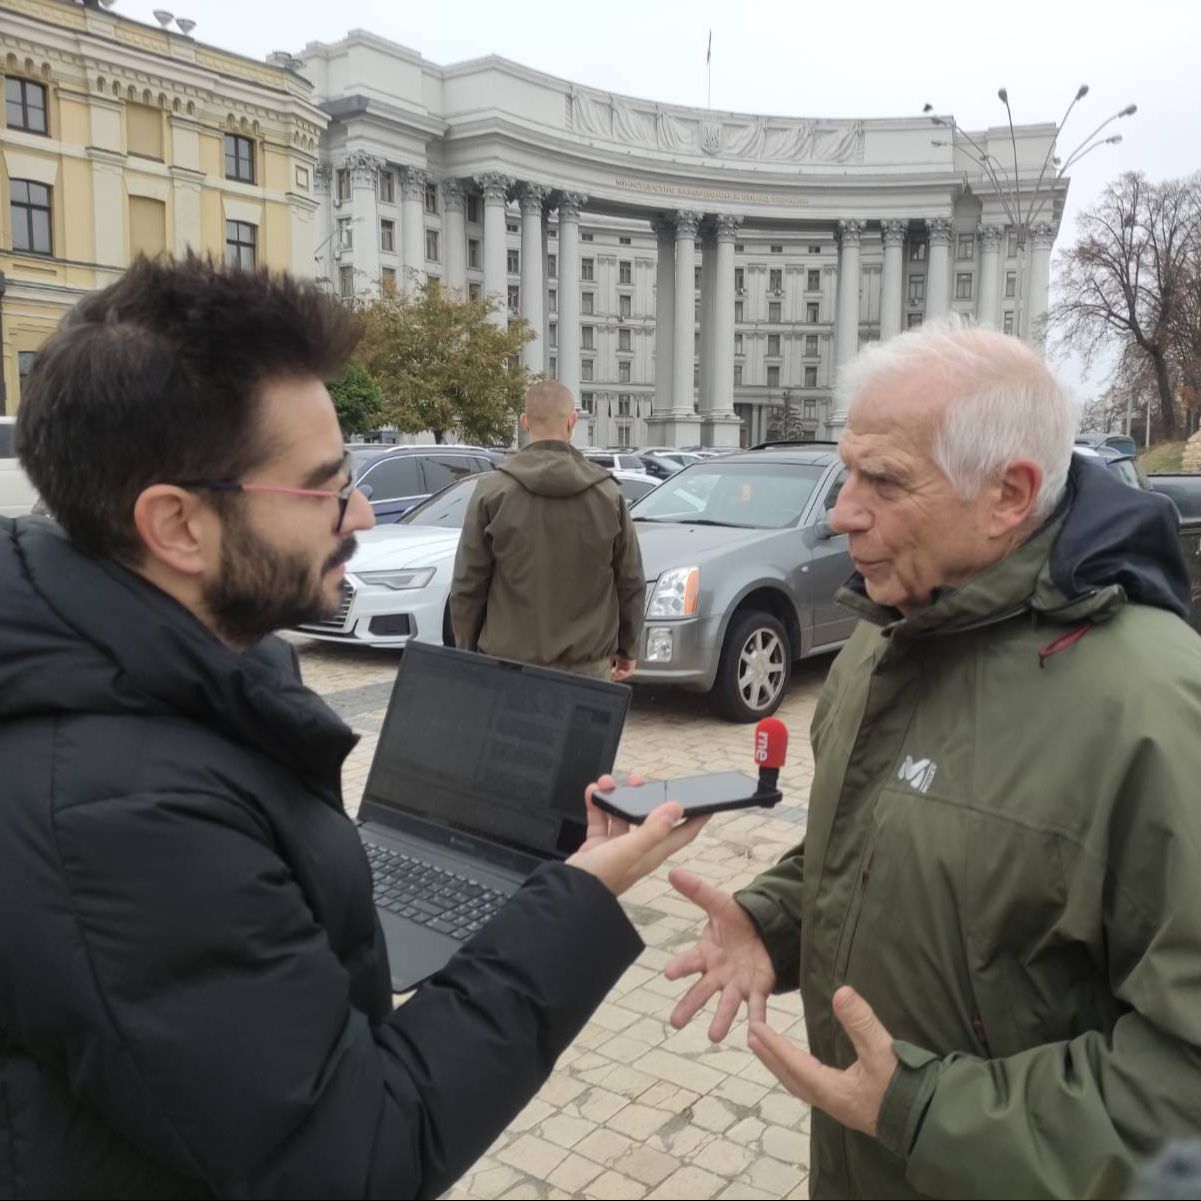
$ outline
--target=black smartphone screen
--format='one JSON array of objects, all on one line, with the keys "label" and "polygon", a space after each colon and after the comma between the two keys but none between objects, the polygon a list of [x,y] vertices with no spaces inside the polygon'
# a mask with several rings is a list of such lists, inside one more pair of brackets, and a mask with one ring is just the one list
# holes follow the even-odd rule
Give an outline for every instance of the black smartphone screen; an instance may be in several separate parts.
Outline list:
[{"label": "black smartphone screen", "polygon": [[683,806],[686,817],[734,809],[774,805],[782,798],[777,790],[760,791],[756,780],[741,772],[726,772],[666,780],[650,781],[643,785],[618,787],[610,792],[596,791],[594,801],[602,809],[635,823],[641,823],[658,806],[668,801],[673,801]]}]

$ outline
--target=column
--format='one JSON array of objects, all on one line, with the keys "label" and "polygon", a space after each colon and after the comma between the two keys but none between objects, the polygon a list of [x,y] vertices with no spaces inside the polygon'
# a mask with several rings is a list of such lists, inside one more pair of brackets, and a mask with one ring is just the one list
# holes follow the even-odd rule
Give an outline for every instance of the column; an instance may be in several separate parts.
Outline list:
[{"label": "column", "polygon": [[579,226],[580,210],[587,200],[586,194],[565,192],[558,197],[558,379],[573,395],[577,418],[573,441],[577,445],[588,445],[587,417],[582,414],[580,384],[580,277]]},{"label": "column", "polygon": [[714,370],[715,296],[716,260],[717,245],[715,227],[707,221],[701,226],[702,254],[701,270],[699,367],[700,373],[698,393],[700,414],[707,416],[712,409],[712,389]]},{"label": "column", "polygon": [[948,218],[927,219],[929,235],[929,257],[925,316],[928,321],[946,315],[950,307],[951,246],[954,233],[953,222]]},{"label": "column", "polygon": [[734,366],[735,303],[735,243],[741,218],[724,214],[716,219],[716,259],[714,275],[713,376],[710,397],[712,410],[701,435],[704,445],[720,447],[737,447],[740,442],[741,420],[735,415],[733,378]]},{"label": "column", "polygon": [[489,316],[491,322],[499,326],[507,326],[507,260],[506,207],[508,191],[513,181],[501,173],[491,172],[476,177],[484,198],[484,296],[495,305]]},{"label": "column", "polygon": [[1042,328],[1042,323],[1048,309],[1051,253],[1057,230],[1051,223],[1039,222],[1031,228],[1032,245],[1030,274],[1027,295],[1027,341],[1041,352],[1045,346],[1045,332]]},{"label": "column", "polygon": [[979,284],[977,315],[980,326],[991,329],[999,329],[999,287],[1000,253],[1003,231],[999,226],[985,225],[979,228],[981,247],[981,268]]},{"label": "column", "polygon": [[694,417],[695,268],[695,239],[699,222],[699,214],[689,211],[676,212],[675,245],[675,303],[673,377],[673,414],[677,421]]},{"label": "column", "polygon": [[881,322],[880,337],[883,342],[901,332],[904,285],[903,247],[908,228],[908,220],[889,220],[882,223],[882,238],[884,249],[884,261],[881,290]]},{"label": "column", "polygon": [[653,409],[656,418],[668,414],[673,406],[675,243],[674,222],[666,215],[655,218],[654,226],[657,236],[655,348],[655,389]]},{"label": "column", "polygon": [[454,177],[442,182],[443,212],[443,235],[445,244],[446,278],[448,288],[463,298],[467,296],[466,222],[465,218],[466,198],[462,182]]},{"label": "column", "polygon": [[402,200],[402,288],[405,295],[410,294],[425,282],[424,202],[426,185],[429,177],[425,171],[415,167],[403,167],[400,172]]},{"label": "column", "polygon": [[382,161],[365,152],[359,151],[349,154],[346,166],[351,172],[352,194],[352,208],[351,243],[354,273],[354,291],[356,295],[365,292],[371,296],[378,296],[381,272],[379,247],[380,235],[378,212],[378,183]]},{"label": "column", "polygon": [[864,222],[857,220],[839,220],[838,225],[839,251],[839,271],[835,328],[834,332],[836,369],[854,357],[858,350],[859,338],[860,270],[860,244]]},{"label": "column", "polygon": [[522,364],[531,372],[542,376],[545,372],[543,251],[543,204],[547,190],[537,184],[525,183],[520,186],[520,202],[522,218],[521,252],[520,256],[521,284],[520,306],[522,315],[529,324],[533,337],[522,349]]}]

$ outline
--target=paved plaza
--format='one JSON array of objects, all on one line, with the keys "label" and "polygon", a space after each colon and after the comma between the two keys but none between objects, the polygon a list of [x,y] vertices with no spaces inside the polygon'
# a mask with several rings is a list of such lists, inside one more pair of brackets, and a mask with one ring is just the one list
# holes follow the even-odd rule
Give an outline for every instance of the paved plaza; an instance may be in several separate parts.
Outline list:
[{"label": "paved plaza", "polygon": [[[661,971],[673,953],[690,945],[699,932],[698,911],[671,890],[664,868],[625,894],[625,906],[647,947],[561,1059],[546,1086],[448,1196],[465,1198],[807,1198],[808,1108],[787,1094],[745,1047],[745,1022],[739,1022],[723,1045],[709,1045],[705,1015],[678,1033],[665,1020],[687,984],[666,982]],[[825,658],[800,665],[779,715],[791,729],[790,761],[780,775],[786,802],[768,818],[757,813],[718,815],[675,861],[722,888],[738,889],[803,836],[812,771],[807,732],[817,694],[829,663]],[[712,717],[705,698],[670,690],[636,688],[617,766],[655,776],[751,769],[752,727],[729,724]],[[347,808],[357,809],[398,662],[396,655],[297,640],[305,678],[363,738],[345,766],[344,783]],[[773,998],[769,1016],[774,1026],[802,1044],[805,1038],[799,998]]]}]

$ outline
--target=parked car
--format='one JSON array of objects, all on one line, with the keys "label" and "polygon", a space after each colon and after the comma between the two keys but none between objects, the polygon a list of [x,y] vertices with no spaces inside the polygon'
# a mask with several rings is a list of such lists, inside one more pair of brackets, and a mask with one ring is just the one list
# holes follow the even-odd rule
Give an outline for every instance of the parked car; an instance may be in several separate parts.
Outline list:
[{"label": "parked car", "polygon": [[640,473],[614,469],[611,473],[617,481],[620,489],[628,505],[642,498],[659,486],[660,480],[649,475]]},{"label": "parked car", "polygon": [[30,513],[39,499],[37,491],[29,480],[16,456],[14,445],[15,417],[3,415],[0,419],[0,516],[13,517]]},{"label": "parked car", "polygon": [[1079,434],[1075,440],[1076,445],[1091,447],[1100,451],[1110,451],[1123,455],[1136,456],[1139,449],[1138,445],[1132,437],[1122,434]]},{"label": "parked car", "polygon": [[638,452],[626,450],[615,451],[590,448],[582,448],[581,453],[592,462],[611,470],[617,470],[647,474],[646,469]]},{"label": "parked car", "polygon": [[834,446],[792,447],[729,454],[688,467],[666,481],[630,510],[639,534],[648,585],[646,623],[635,681],[668,684],[709,693],[718,712],[732,720],[751,723],[775,711],[784,697],[794,660],[839,648],[851,634],[856,618],[834,600],[834,594],[853,572],[846,537],[832,534],[827,521],[843,479],[843,467]]},{"label": "parked car", "polygon": [[503,458],[502,454],[480,447],[458,446],[403,446],[357,443],[346,446],[355,461],[357,483],[371,487],[370,502],[378,524],[394,523],[409,510],[456,481],[494,468]]}]

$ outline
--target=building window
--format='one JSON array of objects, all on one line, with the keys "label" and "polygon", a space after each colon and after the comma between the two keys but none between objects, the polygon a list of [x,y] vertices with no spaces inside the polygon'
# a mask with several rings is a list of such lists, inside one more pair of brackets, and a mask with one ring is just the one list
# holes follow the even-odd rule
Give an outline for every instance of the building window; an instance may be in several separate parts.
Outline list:
[{"label": "building window", "polygon": [[820,319],[819,314],[819,302],[811,302],[807,304],[807,316],[806,318],[808,323],[818,323]]},{"label": "building window", "polygon": [[619,315],[623,318],[628,318],[632,317],[632,296],[628,295],[619,295]]},{"label": "building window", "polygon": [[425,237],[426,243],[426,257],[427,261],[440,262],[440,256],[439,235],[438,231],[427,229]]},{"label": "building window", "polygon": [[1014,334],[1015,327],[1014,314],[1013,310],[1005,310],[1003,317],[1003,332],[1008,335]]},{"label": "building window", "polygon": [[19,351],[17,356],[18,366],[18,398],[24,394],[28,377],[36,359],[36,351]]},{"label": "building window", "polygon": [[582,281],[593,281],[595,277],[594,269],[595,265],[594,259],[590,258],[583,258],[580,263],[580,276]]},{"label": "building window", "polygon": [[619,244],[624,246],[628,246],[632,245],[632,238],[628,236],[620,236],[619,239]]},{"label": "building window", "polygon": [[152,258],[166,250],[166,205],[164,201],[132,195],[129,199],[129,225],[131,258],[142,254]]},{"label": "building window", "polygon": [[519,233],[519,225],[515,222],[507,222],[506,227],[508,233],[513,234]]},{"label": "building window", "polygon": [[395,204],[395,173],[389,169],[381,170],[379,181],[379,200],[385,203]]},{"label": "building window", "polygon": [[514,248],[507,251],[507,270],[509,274],[520,274],[520,252]]},{"label": "building window", "polygon": [[961,260],[970,260],[974,259],[974,235],[970,234],[960,234],[958,237],[957,258]]},{"label": "building window", "polygon": [[553,322],[549,323],[548,330],[549,345],[553,348],[558,348],[558,324]]},{"label": "building window", "polygon": [[628,329],[622,329],[618,331],[618,350],[626,352],[632,351],[632,332]]},{"label": "building window", "polygon": [[340,202],[345,202],[351,200],[351,179],[349,169],[342,168],[336,171],[335,191],[336,199]]},{"label": "building window", "polygon": [[702,285],[702,266],[696,266],[694,269],[694,284],[695,288],[700,289]]},{"label": "building window", "polygon": [[558,379],[557,364],[557,356],[550,356],[548,372],[550,378],[554,379]]},{"label": "building window", "polygon": [[481,265],[481,243],[479,239],[468,239],[468,267],[475,269],[479,269]]},{"label": "building window", "polygon": [[250,223],[231,220],[226,220],[226,264],[251,270],[256,266],[257,227]]},{"label": "building window", "polygon": [[744,349],[743,334],[740,332],[736,332],[734,336],[734,346],[736,355],[740,355],[744,354]]},{"label": "building window", "polygon": [[590,392],[585,392],[581,394],[581,407],[583,411],[591,414],[595,413],[594,394]]},{"label": "building window", "polygon": [[557,254],[548,254],[547,259],[547,268],[548,278],[557,278]]},{"label": "building window", "polygon": [[815,333],[806,335],[805,350],[805,354],[810,357],[817,356],[819,352],[818,337]]},{"label": "building window", "polygon": [[782,290],[782,277],[783,273],[782,269],[771,269],[770,276],[769,291],[779,294]]},{"label": "building window", "polygon": [[618,415],[621,417],[631,417],[631,397],[629,393],[618,394]]},{"label": "building window", "polygon": [[780,367],[777,365],[767,367],[767,386],[770,388],[778,388],[780,385]]},{"label": "building window", "polygon": [[383,267],[381,275],[381,287],[382,293],[386,296],[395,296],[397,289],[397,274],[396,269],[388,267]]},{"label": "building window", "polygon": [[920,303],[924,302],[925,296],[925,276],[918,274],[908,276],[908,299],[910,303]]},{"label": "building window", "polygon": [[[817,403],[815,398],[806,398],[804,402],[804,417],[808,420],[815,420],[817,416]],[[812,386],[816,386],[816,378],[815,378]],[[808,377],[806,382],[808,383]]]},{"label": "building window", "polygon": [[626,260],[622,260],[619,264],[619,284],[626,285],[632,284],[632,261]]},{"label": "building window", "polygon": [[594,242],[594,234],[590,232],[582,232],[580,235],[580,241],[590,242]]},{"label": "building window", "polygon": [[815,366],[806,366],[804,370],[804,387],[811,388],[817,387],[817,380],[818,368]]},{"label": "building window", "polygon": [[820,255],[822,252],[822,246],[810,244],[808,247],[808,253],[811,255]]},{"label": "building window", "polygon": [[1016,259],[1018,250],[1018,239],[1016,227],[1006,227],[1007,233],[1007,257]]},{"label": "building window", "polygon": [[253,184],[255,180],[254,161],[254,142],[250,139],[239,135],[225,134],[225,178]]},{"label": "building window", "polygon": [[515,313],[519,313],[520,309],[520,285],[508,285],[508,307],[511,312]]},{"label": "building window", "polygon": [[907,328],[912,329],[922,326],[923,317],[922,313],[918,312],[911,312],[907,314]]},{"label": "building window", "polygon": [[389,252],[395,252],[395,222],[392,220],[381,220],[380,225],[380,244],[381,250]]},{"label": "building window", "polygon": [[550,313],[558,313],[557,294],[557,290],[550,290],[548,293],[548,309]]},{"label": "building window", "polygon": [[469,222],[476,223],[480,223],[480,197],[476,194],[472,193],[467,195],[467,218]]},{"label": "building window", "polygon": [[432,215],[438,214],[438,191],[436,183],[431,182],[426,184],[425,189],[425,212]]},{"label": "building window", "polygon": [[591,315],[595,312],[595,293],[588,291],[584,291],[581,296],[581,313]]},{"label": "building window", "polygon": [[46,185],[31,181],[12,179],[10,183],[10,205],[14,250],[43,254],[52,254],[51,214],[51,189]]},{"label": "building window", "polygon": [[627,383],[631,382],[631,362],[627,359],[619,360],[618,367],[618,380],[622,383]]},{"label": "building window", "polygon": [[735,323],[741,323],[744,321],[744,302],[738,299],[735,303]]},{"label": "building window", "polygon": [[354,294],[354,270],[352,266],[343,266],[339,268],[339,293],[342,298],[347,299],[353,298]]},{"label": "building window", "polygon": [[957,273],[956,278],[956,300],[968,300],[972,299],[972,285],[973,277],[971,272],[966,273]]},{"label": "building window", "polygon": [[807,272],[807,290],[813,292],[821,290],[821,273],[819,269],[809,269]]},{"label": "building window", "polygon": [[1017,271],[1007,271],[1005,281],[1005,297],[1012,298],[1016,297],[1017,291]]},{"label": "building window", "polygon": [[770,246],[770,252],[773,254],[783,254],[783,246],[774,244]]},{"label": "building window", "polygon": [[925,241],[911,241],[909,249],[909,259],[913,262],[921,262],[926,260],[927,256],[928,243]]},{"label": "building window", "polygon": [[778,334],[770,334],[768,337],[768,346],[767,355],[774,357],[779,357],[781,353],[781,336]]},{"label": "building window", "polygon": [[735,268],[735,286],[736,292],[741,293],[745,292],[745,272],[744,268]]},{"label": "building window", "polygon": [[595,350],[595,326],[581,326],[581,348],[587,350]]},{"label": "building window", "polygon": [[694,355],[699,355],[700,349],[700,332],[696,331],[694,334]]},{"label": "building window", "polygon": [[734,383],[736,387],[742,386],[743,378],[743,365],[740,363],[734,365]]},{"label": "building window", "polygon": [[782,307],[780,302],[771,302],[769,305],[769,323],[779,324],[781,320]]},{"label": "building window", "polygon": [[477,282],[470,282],[468,288],[469,298],[471,302],[479,302],[482,297],[482,286]]},{"label": "building window", "polygon": [[339,249],[351,249],[353,242],[353,227],[351,218],[339,218],[337,221],[337,235],[336,243]]},{"label": "building window", "polygon": [[144,105],[127,103],[125,107],[127,150],[130,155],[162,161],[164,156],[163,151],[163,119],[161,110]]},{"label": "building window", "polygon": [[40,134],[48,134],[47,107],[47,92],[44,85],[20,78],[8,77],[6,81],[6,120],[8,128],[17,129]]},{"label": "building window", "polygon": [[591,359],[583,359],[581,362],[581,380],[589,382],[593,381],[593,365],[594,361]]}]

